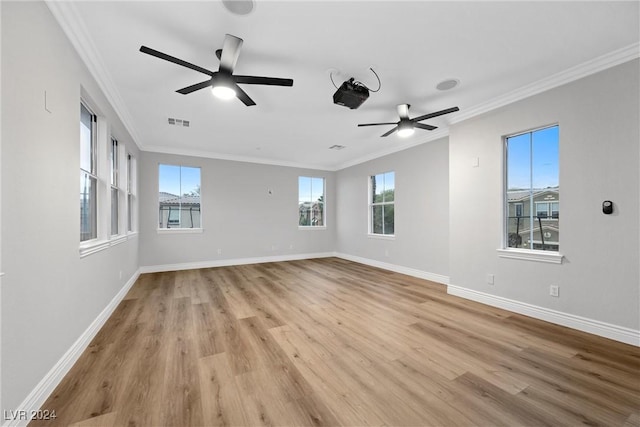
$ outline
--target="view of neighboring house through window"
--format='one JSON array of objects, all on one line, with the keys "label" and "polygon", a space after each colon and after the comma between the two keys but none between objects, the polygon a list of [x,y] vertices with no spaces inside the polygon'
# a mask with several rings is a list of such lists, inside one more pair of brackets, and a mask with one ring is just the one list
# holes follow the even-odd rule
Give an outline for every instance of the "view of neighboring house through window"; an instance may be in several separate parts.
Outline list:
[{"label": "view of neighboring house through window", "polygon": [[370,176],[369,195],[369,214],[370,234],[379,235],[394,235],[395,224],[394,215],[395,187],[395,172],[388,172],[386,173]]},{"label": "view of neighboring house through window", "polygon": [[505,141],[506,157],[506,247],[551,251],[559,251],[559,129],[557,125],[507,137]]},{"label": "view of neighboring house through window", "polygon": [[201,168],[159,164],[159,228],[201,228],[201,204],[200,200],[201,194]]},{"label": "view of neighboring house through window", "polygon": [[126,188],[127,194],[127,228],[128,232],[133,232],[133,188],[132,190],[133,182],[133,159],[131,154],[127,154],[127,184]]},{"label": "view of neighboring house through window", "polygon": [[111,235],[115,235],[119,234],[119,190],[118,186],[119,182],[119,156],[118,141],[111,137],[110,152],[111,200]]},{"label": "view of neighboring house through window", "polygon": [[325,204],[324,200],[325,196],[325,179],[320,177],[301,177],[299,179],[299,226],[304,227],[325,227]]},{"label": "view of neighboring house through window", "polygon": [[96,134],[95,130],[96,116],[81,102],[80,109],[80,242],[97,238],[97,172],[96,149]]}]

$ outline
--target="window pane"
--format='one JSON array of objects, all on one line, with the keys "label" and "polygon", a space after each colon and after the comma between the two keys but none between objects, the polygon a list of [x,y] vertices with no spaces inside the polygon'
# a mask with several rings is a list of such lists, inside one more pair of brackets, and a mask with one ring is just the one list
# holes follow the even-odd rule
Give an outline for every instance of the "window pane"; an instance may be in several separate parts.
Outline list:
[{"label": "window pane", "polygon": [[133,198],[132,194],[128,194],[127,197],[127,207],[128,205],[127,217],[128,231],[133,231],[132,224],[132,213],[133,205],[132,207],[133,202]]},{"label": "window pane", "polygon": [[372,234],[383,234],[383,205],[375,205],[371,207],[372,211],[372,216],[371,214],[372,222]]},{"label": "window pane", "polygon": [[118,185],[118,143],[115,139],[111,139],[110,161],[111,175],[111,185],[116,186]]},{"label": "window pane", "polygon": [[80,240],[83,241],[93,239],[97,237],[97,225],[96,202],[96,179],[85,172],[81,172],[80,179]]},{"label": "window pane", "polygon": [[383,198],[385,202],[389,202],[394,201],[395,179],[395,172],[389,172],[384,174],[384,196]]},{"label": "window pane", "polygon": [[552,126],[512,137],[506,138],[506,161],[507,165],[506,184],[507,217],[506,222],[507,246],[539,250],[559,251],[559,126]]},{"label": "window pane", "polygon": [[384,233],[382,234],[390,235],[394,235],[394,204],[388,204],[383,206],[384,218],[384,227],[383,225]]},{"label": "window pane", "polygon": [[380,174],[371,177],[371,183],[372,203],[379,203],[383,202],[384,182],[384,174]]},{"label": "window pane", "polygon": [[159,165],[159,228],[201,228],[200,179],[200,168],[175,166],[169,165]]},{"label": "window pane", "polygon": [[119,200],[118,194],[118,190],[112,187],[111,192],[111,235],[118,235],[118,204]]},{"label": "window pane", "polygon": [[85,106],[81,104],[80,138],[80,168],[86,171],[95,174],[93,157],[94,153],[93,138],[92,115]]},{"label": "window pane", "polygon": [[310,226],[311,224],[311,203],[309,202],[302,202],[299,206],[299,226]]},{"label": "window pane", "polygon": [[324,226],[324,178],[316,177],[299,177],[298,187],[299,193],[298,201],[299,205],[299,226]]}]

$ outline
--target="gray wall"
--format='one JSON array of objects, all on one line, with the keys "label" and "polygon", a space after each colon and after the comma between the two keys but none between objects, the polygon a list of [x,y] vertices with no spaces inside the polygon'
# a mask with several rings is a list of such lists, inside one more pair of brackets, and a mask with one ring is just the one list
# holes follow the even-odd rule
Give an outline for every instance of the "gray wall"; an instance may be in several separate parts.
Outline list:
[{"label": "gray wall", "polygon": [[[450,133],[450,280],[454,285],[629,328],[640,329],[639,294],[639,139],[639,61],[635,60],[452,126]],[[566,257],[563,265],[499,258],[496,252],[502,241],[503,136],[558,122],[560,127],[560,252]],[[614,215],[604,215],[601,210],[602,200],[613,200],[615,207]],[[560,298],[549,297],[549,288],[552,284],[560,286]],[[495,286],[486,285],[486,274],[495,274]],[[479,158],[479,168],[471,167],[472,158]]]},{"label": "gray wall", "polygon": [[[140,192],[140,265],[144,267],[179,264],[219,262],[243,258],[266,257],[330,252],[334,250],[336,225],[335,212],[335,187],[334,172],[304,169],[213,159],[144,152],[139,166]],[[158,234],[158,165],[162,164],[201,167],[202,220],[203,232],[192,234]],[[327,226],[325,230],[298,230],[298,176],[325,177]]]},{"label": "gray wall", "polygon": [[[6,274],[2,280],[1,335],[2,409],[15,409],[95,319],[136,271],[138,266],[138,238],[133,239],[81,259],[79,254],[79,105],[82,85],[111,126],[112,133],[138,157],[140,156],[127,133],[44,3],[38,2],[2,2],[2,155],[1,159],[2,185],[2,267]],[[49,114],[44,108],[44,90],[48,95]]]},{"label": "gray wall", "polygon": [[[444,276],[449,276],[449,236],[448,140],[444,138],[337,171],[337,252]],[[368,182],[369,176],[388,171],[395,171],[395,238],[391,240],[368,236]]]}]

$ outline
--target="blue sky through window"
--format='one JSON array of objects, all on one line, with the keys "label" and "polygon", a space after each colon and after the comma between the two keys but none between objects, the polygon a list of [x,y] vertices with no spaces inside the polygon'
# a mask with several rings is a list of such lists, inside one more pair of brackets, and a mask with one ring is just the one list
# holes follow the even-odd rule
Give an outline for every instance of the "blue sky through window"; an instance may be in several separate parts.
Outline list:
[{"label": "blue sky through window", "polygon": [[508,190],[523,189],[538,189],[550,187],[557,187],[559,183],[559,126],[554,126],[507,138],[508,157],[507,162],[507,176]]},{"label": "blue sky through window", "polygon": [[200,168],[159,164],[159,191],[177,195],[184,195],[199,190],[201,181]]}]

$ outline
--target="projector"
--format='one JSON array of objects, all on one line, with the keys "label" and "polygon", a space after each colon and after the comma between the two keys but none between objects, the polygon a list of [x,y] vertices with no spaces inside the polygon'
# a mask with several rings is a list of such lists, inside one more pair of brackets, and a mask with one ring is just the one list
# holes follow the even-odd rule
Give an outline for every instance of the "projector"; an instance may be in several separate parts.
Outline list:
[{"label": "projector", "polygon": [[357,109],[369,96],[369,91],[365,86],[355,83],[354,82],[354,78],[350,78],[349,80],[342,83],[342,84],[334,94],[333,99],[335,104],[345,106],[351,109]]}]

